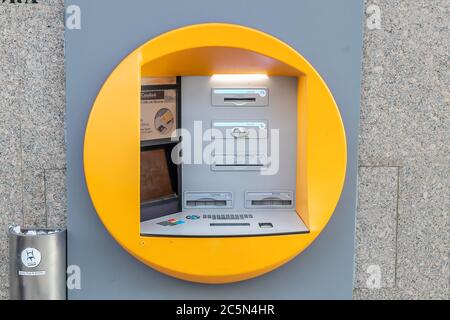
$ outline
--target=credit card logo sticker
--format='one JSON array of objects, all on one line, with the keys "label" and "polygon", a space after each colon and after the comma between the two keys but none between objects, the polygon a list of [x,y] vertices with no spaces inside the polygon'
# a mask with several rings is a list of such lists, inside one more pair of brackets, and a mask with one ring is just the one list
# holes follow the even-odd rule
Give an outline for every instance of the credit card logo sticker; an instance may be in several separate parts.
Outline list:
[{"label": "credit card logo sticker", "polygon": [[156,223],[162,226],[173,226],[183,224],[186,222],[182,220],[173,219],[169,219],[169,220],[158,222],[160,223]]}]

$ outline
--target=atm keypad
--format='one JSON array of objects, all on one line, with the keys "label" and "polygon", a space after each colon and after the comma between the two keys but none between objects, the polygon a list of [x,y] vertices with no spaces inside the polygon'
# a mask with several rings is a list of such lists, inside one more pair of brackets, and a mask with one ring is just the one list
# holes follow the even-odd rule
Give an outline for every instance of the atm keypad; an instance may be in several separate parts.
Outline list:
[{"label": "atm keypad", "polygon": [[250,214],[203,214],[203,219],[222,220],[235,220],[252,219],[254,215]]}]

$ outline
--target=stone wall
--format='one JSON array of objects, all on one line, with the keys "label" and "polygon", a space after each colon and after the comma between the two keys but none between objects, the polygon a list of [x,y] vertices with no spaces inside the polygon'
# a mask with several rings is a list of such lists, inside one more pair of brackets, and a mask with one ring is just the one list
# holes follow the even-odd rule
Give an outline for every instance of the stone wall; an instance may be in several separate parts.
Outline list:
[{"label": "stone wall", "polygon": [[[375,22],[365,27],[359,162],[359,185],[356,250],[355,299],[389,298],[449,299],[449,268],[448,264],[449,242],[449,109],[449,50],[448,33],[450,4],[448,0],[366,0],[367,17]],[[8,276],[6,227],[10,224],[29,226],[49,227],[64,226],[66,216],[64,114],[65,108],[64,53],[64,0],[40,0],[38,4],[0,4],[0,230],[0,294],[0,298],[8,299]],[[381,19],[378,19],[376,8],[380,9]]]}]

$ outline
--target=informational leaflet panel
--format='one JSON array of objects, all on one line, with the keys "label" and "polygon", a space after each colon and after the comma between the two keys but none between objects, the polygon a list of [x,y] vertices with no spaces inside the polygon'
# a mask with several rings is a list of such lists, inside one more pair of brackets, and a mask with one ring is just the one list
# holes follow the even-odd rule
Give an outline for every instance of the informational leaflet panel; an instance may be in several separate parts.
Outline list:
[{"label": "informational leaflet panel", "polygon": [[177,125],[176,105],[177,95],[176,89],[167,89],[152,85],[143,85],[141,88],[141,141],[170,138]]}]

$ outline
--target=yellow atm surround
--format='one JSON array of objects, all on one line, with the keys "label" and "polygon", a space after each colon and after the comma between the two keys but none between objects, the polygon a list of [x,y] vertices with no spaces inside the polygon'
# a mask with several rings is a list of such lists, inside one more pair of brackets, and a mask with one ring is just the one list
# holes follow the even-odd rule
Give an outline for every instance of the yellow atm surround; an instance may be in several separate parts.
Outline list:
[{"label": "yellow atm surround", "polygon": [[[85,133],[84,150],[84,164],[87,187],[94,206],[104,226],[119,244],[137,259],[159,271],[177,278],[200,283],[229,283],[256,277],[277,268],[295,257],[312,243],[328,223],[339,200],[345,179],[347,154],[345,131],[339,110],[330,91],[324,81],[308,61],[287,44],[266,33],[239,25],[216,23],[209,23],[183,27],[163,34],[149,41],[135,50],[118,65],[103,85],[92,108]],[[206,76],[216,74],[244,74],[262,73],[272,76],[298,76],[298,129],[296,195],[296,211],[310,229],[310,233],[274,236],[209,238],[157,237],[140,237],[140,94],[141,76]]]}]

